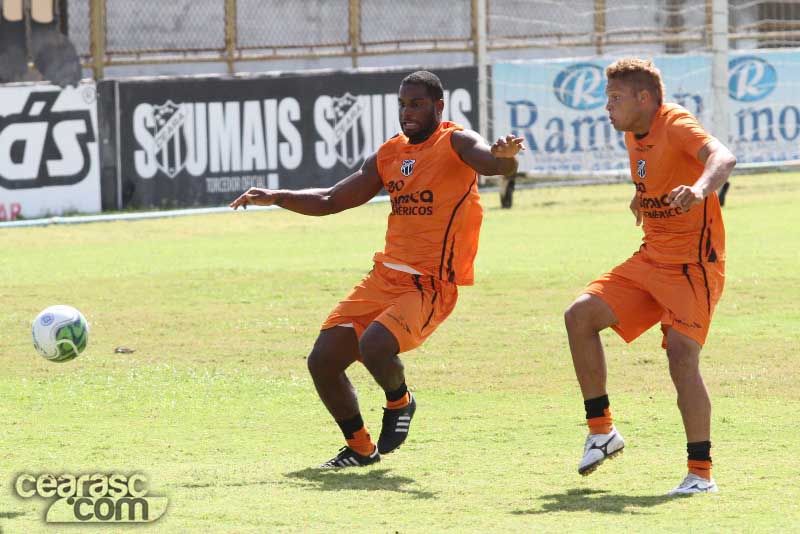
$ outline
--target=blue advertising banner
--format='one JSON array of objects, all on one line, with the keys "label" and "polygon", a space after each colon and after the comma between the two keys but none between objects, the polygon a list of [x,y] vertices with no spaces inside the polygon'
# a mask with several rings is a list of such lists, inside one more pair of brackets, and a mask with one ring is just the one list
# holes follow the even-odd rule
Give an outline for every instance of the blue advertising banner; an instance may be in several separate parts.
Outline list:
[{"label": "blue advertising banner", "polygon": [[[495,64],[492,77],[493,105],[493,137],[509,131],[526,138],[528,149],[522,158],[521,170],[529,172],[564,173],[621,170],[629,168],[622,133],[611,127],[605,108],[605,68],[616,58],[596,58],[588,60],[510,62]],[[800,88],[800,50],[732,54],[730,58],[728,91],[729,135],[727,143],[741,162],[778,162],[800,158],[800,111],[794,96]],[[711,133],[715,133],[711,119],[711,57],[707,55],[672,55],[653,58],[662,75],[666,90],[665,101],[680,103],[694,114]]]},{"label": "blue advertising banner", "polygon": [[788,51],[774,51],[754,53],[739,53],[732,55],[729,64],[729,118],[730,146],[739,160],[744,163],[777,162],[800,159],[800,70],[800,51],[796,49]]}]

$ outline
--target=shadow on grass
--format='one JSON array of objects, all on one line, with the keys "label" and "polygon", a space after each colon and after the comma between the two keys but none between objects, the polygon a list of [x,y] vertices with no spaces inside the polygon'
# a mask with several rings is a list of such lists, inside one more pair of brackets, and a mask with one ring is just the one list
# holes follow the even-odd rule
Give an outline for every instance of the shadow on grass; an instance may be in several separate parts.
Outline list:
[{"label": "shadow on grass", "polygon": [[327,470],[315,468],[307,468],[302,470],[287,473],[283,476],[291,479],[300,480],[314,484],[302,484],[320,491],[360,490],[379,491],[390,491],[405,494],[418,499],[429,499],[436,498],[436,493],[432,492],[413,489],[412,485],[417,482],[413,479],[401,476],[388,476],[390,469],[377,469],[355,472],[351,470]]},{"label": "shadow on grass", "polygon": [[12,519],[26,515],[25,513],[19,512],[0,512],[0,519]]},{"label": "shadow on grass", "polygon": [[535,515],[556,512],[578,512],[585,511],[616,514],[634,514],[642,513],[636,508],[648,508],[660,505],[680,497],[663,495],[645,496],[615,494],[604,490],[578,489],[569,489],[565,493],[545,495],[538,498],[543,502],[540,509],[515,510],[510,513],[517,515]]},{"label": "shadow on grass", "polygon": [[190,489],[215,488],[222,487],[241,487],[265,485],[274,485],[275,481],[252,481],[250,482],[236,482],[214,483],[196,483],[178,484],[174,486],[176,487]]}]

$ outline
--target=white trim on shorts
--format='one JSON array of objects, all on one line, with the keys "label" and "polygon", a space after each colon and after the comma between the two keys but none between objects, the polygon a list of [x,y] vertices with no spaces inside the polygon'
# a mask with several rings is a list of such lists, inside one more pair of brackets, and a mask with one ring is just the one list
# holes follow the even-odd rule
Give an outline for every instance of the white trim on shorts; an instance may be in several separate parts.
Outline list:
[{"label": "white trim on shorts", "polygon": [[424,274],[420,272],[407,265],[394,263],[382,262],[385,266],[391,269],[415,275],[421,275]]}]

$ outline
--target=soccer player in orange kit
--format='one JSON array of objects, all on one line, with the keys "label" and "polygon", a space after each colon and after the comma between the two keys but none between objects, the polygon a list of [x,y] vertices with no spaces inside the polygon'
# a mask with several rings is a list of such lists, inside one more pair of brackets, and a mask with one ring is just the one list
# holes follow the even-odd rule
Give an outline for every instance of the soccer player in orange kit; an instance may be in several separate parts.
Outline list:
[{"label": "soccer player in orange kit", "polygon": [[[321,467],[332,468],[372,465],[405,441],[417,402],[406,386],[403,364],[397,354],[417,348],[454,309],[458,294],[457,286],[473,284],[473,262],[477,251],[482,212],[478,190],[478,175],[512,175],[517,169],[516,154],[524,148],[523,139],[508,135],[489,146],[478,134],[453,123],[442,121],[443,89],[438,77],[427,71],[417,71],[403,79],[398,92],[399,118],[402,132],[389,140],[365,160],[360,169],[330,188],[293,191],[251,188],[231,203],[231,208],[274,204],[298,213],[317,216],[332,214],[364,204],[384,188],[392,199],[384,251],[375,253],[373,269],[329,315],[308,358],[307,364],[320,398],[341,429],[347,445]],[[359,359],[386,393],[386,403],[379,440],[374,444],[361,415],[355,390],[344,370]]]},{"label": "soccer player in orange kit", "polygon": [[649,61],[631,58],[617,61],[606,69],[609,119],[615,128],[625,133],[635,191],[630,207],[638,225],[643,223],[643,243],[632,257],[591,283],[564,313],[575,371],[583,394],[589,432],[578,472],[587,476],[606,459],[622,452],[624,440],[613,424],[606,387],[606,363],[599,332],[610,326],[626,341],[630,342],[654,325],[660,322],[671,376],[676,389],[687,441],[688,475],[670,494],[682,494],[718,491],[711,474],[710,435],[711,402],[699,369],[699,355],[724,284],[725,240],[721,210],[716,191],[725,183],[737,160],[729,150],[704,130],[695,117],[679,105],[663,103],[664,89],[659,70]]}]

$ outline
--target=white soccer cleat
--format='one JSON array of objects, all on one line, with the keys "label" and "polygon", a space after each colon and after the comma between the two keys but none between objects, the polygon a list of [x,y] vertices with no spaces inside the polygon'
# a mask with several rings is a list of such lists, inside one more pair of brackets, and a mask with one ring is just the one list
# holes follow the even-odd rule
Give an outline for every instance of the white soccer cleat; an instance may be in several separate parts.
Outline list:
[{"label": "white soccer cleat", "polygon": [[586,439],[583,458],[580,461],[578,470],[579,474],[586,476],[590,474],[602,463],[607,459],[611,459],[622,453],[624,446],[624,441],[622,437],[613,426],[609,434],[589,434]]},{"label": "white soccer cleat", "polygon": [[712,479],[710,481],[693,473],[689,473],[679,486],[667,493],[667,495],[680,495],[701,493],[718,492],[719,490],[716,482]]}]

